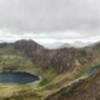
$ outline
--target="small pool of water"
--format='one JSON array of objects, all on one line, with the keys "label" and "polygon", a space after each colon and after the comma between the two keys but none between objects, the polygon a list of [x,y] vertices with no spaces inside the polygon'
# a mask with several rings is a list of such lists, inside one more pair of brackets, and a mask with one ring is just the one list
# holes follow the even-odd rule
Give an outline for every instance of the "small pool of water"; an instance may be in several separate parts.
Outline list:
[{"label": "small pool of water", "polygon": [[29,74],[31,73],[23,72],[0,72],[0,83],[18,83],[22,84],[34,82],[40,79],[39,78],[39,77],[35,75]]}]

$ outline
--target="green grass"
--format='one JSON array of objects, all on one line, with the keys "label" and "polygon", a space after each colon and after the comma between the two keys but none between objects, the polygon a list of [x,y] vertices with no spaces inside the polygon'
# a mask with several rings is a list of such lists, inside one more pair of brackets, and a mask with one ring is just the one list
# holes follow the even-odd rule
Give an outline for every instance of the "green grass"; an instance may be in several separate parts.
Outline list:
[{"label": "green grass", "polygon": [[19,99],[24,100],[41,100],[41,96],[37,94],[34,90],[32,86],[32,84],[0,84],[0,98],[2,98],[2,100],[21,100]]},{"label": "green grass", "polygon": [[47,85],[50,81],[49,79],[45,78],[44,78],[40,81],[39,86]]}]

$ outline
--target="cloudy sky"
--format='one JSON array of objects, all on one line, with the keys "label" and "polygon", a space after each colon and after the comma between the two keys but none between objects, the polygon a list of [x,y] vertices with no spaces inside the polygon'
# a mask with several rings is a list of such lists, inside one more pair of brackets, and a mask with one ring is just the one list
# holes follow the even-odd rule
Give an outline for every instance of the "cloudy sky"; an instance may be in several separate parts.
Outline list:
[{"label": "cloudy sky", "polygon": [[100,1],[98,0],[8,0],[0,0],[0,41],[13,41],[24,38],[27,39],[33,39],[40,43],[44,44],[48,43],[57,42],[64,42],[83,41],[92,41],[92,42],[100,40]]}]

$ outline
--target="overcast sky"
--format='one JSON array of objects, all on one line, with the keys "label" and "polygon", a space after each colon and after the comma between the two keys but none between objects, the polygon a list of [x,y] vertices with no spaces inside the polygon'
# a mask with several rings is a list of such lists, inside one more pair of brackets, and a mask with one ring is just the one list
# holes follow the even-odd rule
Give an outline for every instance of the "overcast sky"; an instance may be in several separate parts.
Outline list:
[{"label": "overcast sky", "polygon": [[14,41],[18,39],[26,38],[27,39],[31,38],[34,39],[40,43],[44,43],[61,42],[66,42],[81,41],[96,41],[100,39],[100,0],[8,0],[0,0],[0,40],[3,41]]}]

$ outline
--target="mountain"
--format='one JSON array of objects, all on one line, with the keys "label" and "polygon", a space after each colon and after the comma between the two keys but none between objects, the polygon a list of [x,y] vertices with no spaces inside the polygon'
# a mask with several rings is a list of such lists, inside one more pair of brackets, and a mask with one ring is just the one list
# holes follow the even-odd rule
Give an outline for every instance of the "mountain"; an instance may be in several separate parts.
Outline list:
[{"label": "mountain", "polygon": [[91,42],[84,42],[80,41],[76,41],[70,45],[73,47],[80,48],[88,46],[92,44]]},{"label": "mountain", "polygon": [[46,44],[44,44],[44,47],[48,49],[53,49],[66,48],[73,48],[71,47],[77,48],[81,48],[94,44],[91,42],[84,42],[80,41],[76,41],[72,43],[65,43],[57,42]]},{"label": "mountain", "polygon": [[88,42],[76,41],[72,43],[66,43],[61,46],[61,48],[71,48],[72,47],[77,48],[81,48],[94,44],[90,42]]},{"label": "mountain", "polygon": [[100,55],[98,49],[99,51],[100,47],[99,46],[97,50],[94,46],[93,46],[82,48],[66,48],[54,49],[50,50],[43,47],[35,42],[31,40],[21,40],[14,43],[14,48],[18,51],[22,53],[23,53],[30,58],[31,58],[31,59],[36,66],[44,68],[52,68],[56,70],[56,71],[61,73],[62,72],[74,69],[75,68],[79,69],[80,68],[84,66],[89,66],[98,62],[98,59],[100,59]]},{"label": "mountain", "polygon": [[13,69],[14,71],[27,72],[33,74],[34,74],[40,77],[40,80],[34,84],[33,83],[20,85],[21,84],[13,84],[5,86],[5,84],[1,84],[0,87],[1,88],[0,93],[0,100],[19,100],[17,99],[24,100],[75,100],[99,100],[100,94],[99,96],[100,91],[100,87],[99,83],[100,77],[100,70],[99,72],[100,64],[100,44],[99,42],[82,48],[67,47],[55,49],[48,49],[44,47],[32,40],[20,40],[13,43],[1,43],[0,46],[0,71],[5,71],[5,69],[8,69],[8,71]]}]

